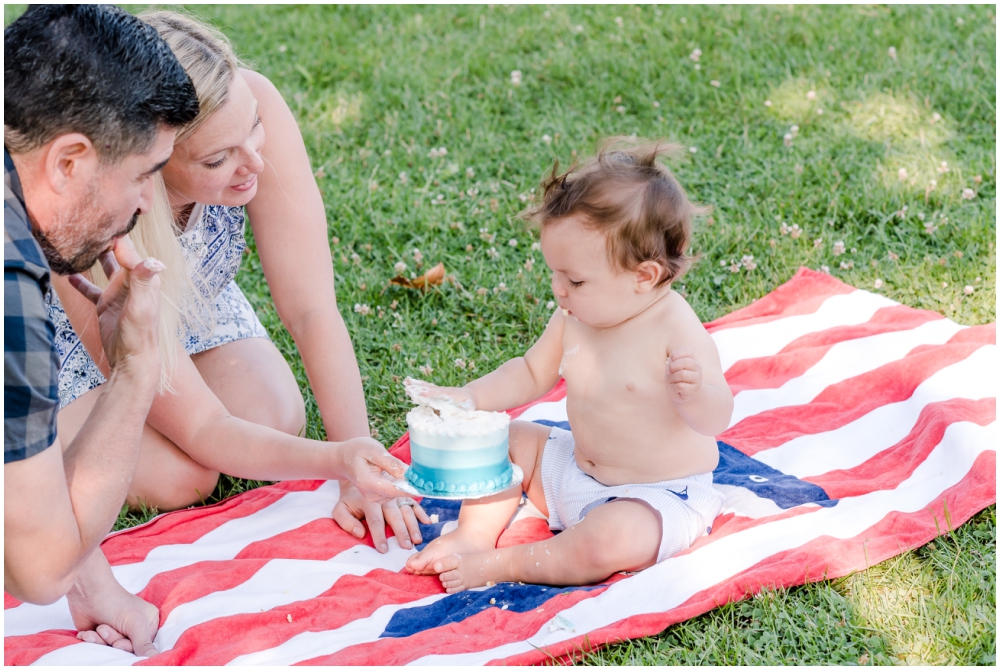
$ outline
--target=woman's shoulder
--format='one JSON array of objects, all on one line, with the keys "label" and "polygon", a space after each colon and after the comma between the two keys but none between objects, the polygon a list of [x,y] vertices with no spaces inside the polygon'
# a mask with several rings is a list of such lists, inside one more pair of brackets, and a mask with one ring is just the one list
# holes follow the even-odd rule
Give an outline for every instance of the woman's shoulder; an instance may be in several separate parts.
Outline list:
[{"label": "woman's shoulder", "polygon": [[287,106],[281,93],[269,78],[258,72],[244,68],[241,68],[239,72],[243,76],[250,88],[252,93],[262,107],[270,107],[274,105],[278,105]]}]

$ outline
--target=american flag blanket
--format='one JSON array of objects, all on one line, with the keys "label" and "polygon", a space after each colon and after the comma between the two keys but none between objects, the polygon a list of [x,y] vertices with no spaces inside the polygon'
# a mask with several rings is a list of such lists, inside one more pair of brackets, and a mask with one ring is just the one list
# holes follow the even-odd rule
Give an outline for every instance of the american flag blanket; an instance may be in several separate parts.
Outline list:
[{"label": "american flag blanket", "polygon": [[[721,460],[714,476],[727,501],[712,530],[686,551],[635,575],[617,575],[602,584],[567,589],[510,582],[447,596],[435,577],[410,575],[401,570],[409,554],[392,540],[385,556],[336,527],[330,516],[339,492],[337,482],[296,481],[254,490],[212,506],[165,514],[144,525],[111,535],[102,546],[121,584],[159,607],[161,627],[155,641],[162,654],[146,661],[123,651],[76,641],[65,600],[41,608],[5,597],[5,663],[113,665],[138,664],[522,664],[539,662],[617,640],[645,636],[766,587],[790,586],[858,571],[931,540],[996,501],[996,370],[995,324],[968,328],[803,268],[793,279],[753,304],[707,325],[717,344],[736,400],[731,427],[719,437]],[[541,539],[549,534],[545,521],[526,504],[500,540],[501,546]],[[510,412],[522,419],[558,424],[567,420],[561,384],[536,404]],[[457,503],[424,500],[439,522],[424,528],[427,541],[455,526]],[[393,452],[408,460],[405,435]]]}]

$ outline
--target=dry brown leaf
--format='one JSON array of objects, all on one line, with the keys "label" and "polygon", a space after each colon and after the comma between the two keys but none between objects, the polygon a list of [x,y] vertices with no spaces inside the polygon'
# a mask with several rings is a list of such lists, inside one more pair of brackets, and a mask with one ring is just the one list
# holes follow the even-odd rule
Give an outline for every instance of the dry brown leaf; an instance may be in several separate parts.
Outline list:
[{"label": "dry brown leaf", "polygon": [[400,275],[389,280],[389,284],[414,289],[424,289],[441,284],[445,278],[445,268],[443,263],[439,263],[422,275],[412,280]]}]

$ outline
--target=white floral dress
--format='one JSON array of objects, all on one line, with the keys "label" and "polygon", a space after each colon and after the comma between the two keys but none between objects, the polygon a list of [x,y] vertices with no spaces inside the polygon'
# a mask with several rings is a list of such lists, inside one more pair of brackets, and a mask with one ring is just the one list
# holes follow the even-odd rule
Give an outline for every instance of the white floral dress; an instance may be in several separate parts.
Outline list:
[{"label": "white floral dress", "polygon": [[[182,341],[189,356],[236,340],[253,337],[268,337],[267,333],[247,299],[233,279],[240,266],[246,243],[244,235],[245,219],[243,208],[197,204],[194,209],[184,233],[178,237],[184,256],[190,267],[195,287],[214,308],[206,320],[212,329],[188,327]],[[107,381],[74,331],[55,292],[50,290],[46,298],[49,316],[55,327],[55,347],[60,360],[58,380],[60,405],[64,407],[88,391]]]}]

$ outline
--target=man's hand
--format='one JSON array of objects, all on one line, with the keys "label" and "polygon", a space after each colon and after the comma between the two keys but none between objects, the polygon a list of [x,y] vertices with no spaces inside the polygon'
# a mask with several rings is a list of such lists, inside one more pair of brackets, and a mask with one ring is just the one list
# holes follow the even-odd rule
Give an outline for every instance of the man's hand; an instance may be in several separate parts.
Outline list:
[{"label": "man's hand", "polygon": [[157,632],[159,621],[159,612],[156,607],[125,590],[115,579],[101,549],[97,548],[94,553],[81,568],[77,582],[67,595],[67,599],[74,624],[79,631],[77,638],[86,642],[108,645],[141,656],[148,657],[159,653],[151,641]]},{"label": "man's hand", "polygon": [[394,498],[381,503],[368,501],[351,482],[341,482],[340,499],[333,511],[333,518],[341,528],[358,538],[363,538],[365,534],[363,519],[367,521],[375,548],[382,554],[388,551],[385,528],[386,524],[390,526],[401,547],[408,549],[423,542],[418,523],[430,523],[431,519],[419,504],[398,504],[400,500],[411,500],[407,498]]},{"label": "man's hand", "polygon": [[673,402],[678,403],[684,403],[695,397],[702,387],[702,371],[701,366],[690,349],[686,348],[678,348],[672,352],[667,362],[667,378],[668,392]]},{"label": "man's hand", "polygon": [[128,236],[116,239],[114,249],[101,255],[100,262],[110,282],[103,291],[80,275],[71,275],[68,280],[77,290],[96,305],[102,342],[110,365],[114,368],[132,361],[143,361],[142,367],[159,366],[158,350],[160,299],[160,280],[157,275],[165,268],[161,262],[153,258],[141,259]]},{"label": "man's hand", "polygon": [[351,481],[368,501],[381,503],[388,499],[408,495],[393,486],[391,480],[403,477],[407,466],[401,461],[388,453],[382,445],[373,439],[365,437],[358,437],[331,446],[331,452],[334,458],[334,478]]}]

